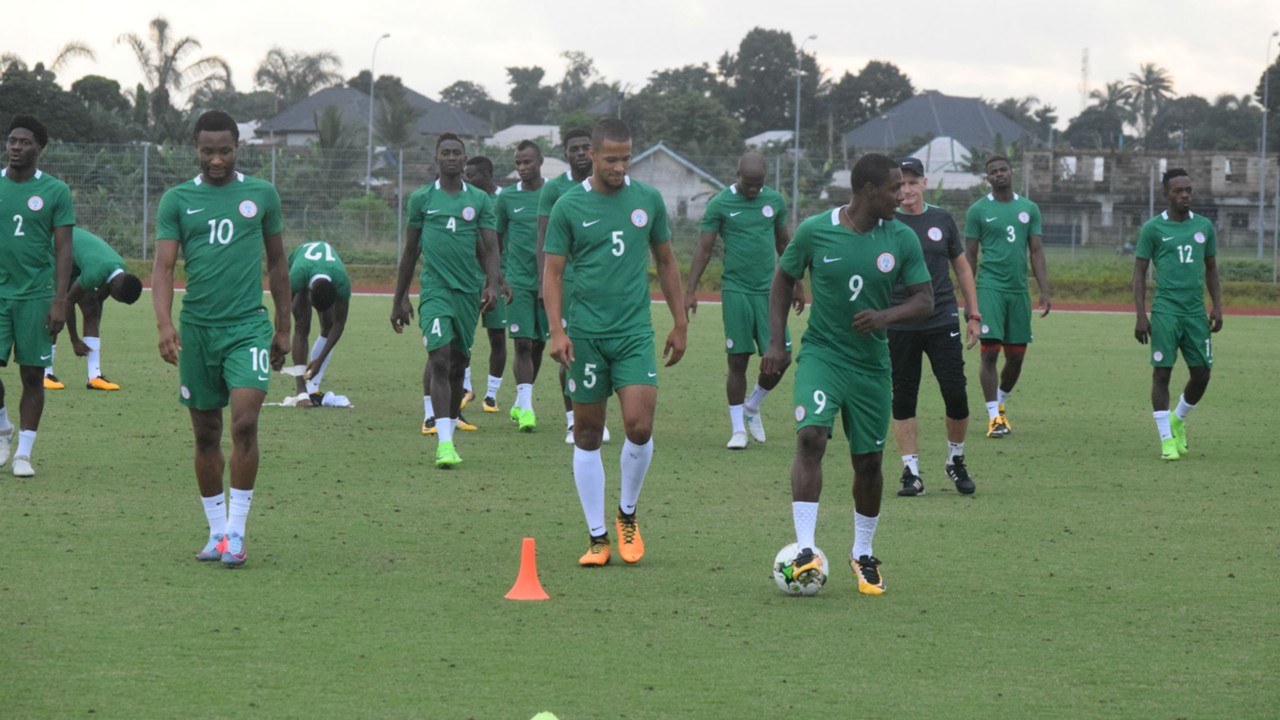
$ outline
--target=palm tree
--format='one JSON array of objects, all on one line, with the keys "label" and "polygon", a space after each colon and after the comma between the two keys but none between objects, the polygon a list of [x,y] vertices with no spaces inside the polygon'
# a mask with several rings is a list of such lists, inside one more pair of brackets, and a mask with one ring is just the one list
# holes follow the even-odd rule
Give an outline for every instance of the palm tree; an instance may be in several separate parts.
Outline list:
[{"label": "palm tree", "polygon": [[277,111],[282,101],[287,106],[302,100],[318,89],[342,82],[340,57],[330,51],[321,51],[314,53],[290,52],[274,46],[259,66],[255,75],[256,86],[273,92],[277,97]]},{"label": "palm tree", "polygon": [[1132,93],[1122,81],[1114,81],[1107,83],[1104,90],[1091,90],[1089,96],[1094,102],[1093,106],[1103,112],[1108,113],[1117,113],[1123,117],[1130,114],[1130,101]]},{"label": "palm tree", "polygon": [[1130,94],[1130,101],[1133,112],[1141,121],[1140,133],[1145,140],[1155,115],[1167,99],[1173,96],[1173,80],[1168,71],[1152,63],[1142,63],[1138,72],[1129,74],[1129,83],[1125,86]]},{"label": "palm tree", "polygon": [[150,85],[149,102],[152,122],[160,121],[172,107],[171,97],[173,92],[180,91],[194,78],[194,85],[208,84],[232,90],[231,69],[226,60],[214,54],[184,64],[187,54],[202,47],[200,42],[191,36],[173,39],[168,21],[158,16],[149,23],[149,42],[135,33],[124,33],[117,38],[117,43],[127,43],[134,52],[146,82]]},{"label": "palm tree", "polygon": [[[96,54],[88,45],[80,41],[69,41],[60,49],[52,62],[45,66],[50,72],[55,72],[67,64],[70,60],[78,58],[85,58],[96,61]],[[0,53],[0,68],[6,68],[16,63],[20,69],[28,69],[25,63],[17,54],[10,52]]]}]

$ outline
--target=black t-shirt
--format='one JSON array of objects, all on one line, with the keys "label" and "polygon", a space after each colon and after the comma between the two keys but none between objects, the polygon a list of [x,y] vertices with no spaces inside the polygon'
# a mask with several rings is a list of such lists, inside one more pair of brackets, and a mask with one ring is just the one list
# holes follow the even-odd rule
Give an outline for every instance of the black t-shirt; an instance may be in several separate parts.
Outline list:
[{"label": "black t-shirt", "polygon": [[[958,326],[958,307],[951,278],[950,266],[953,259],[963,254],[964,250],[961,236],[950,214],[941,208],[926,204],[924,212],[918,215],[910,215],[900,212],[896,213],[896,219],[911,228],[920,240],[926,264],[932,278],[934,301],[934,312],[929,318],[915,323],[897,323],[890,325],[890,329],[918,331]],[[895,289],[891,302],[895,307],[907,299],[906,287],[900,283]]]}]

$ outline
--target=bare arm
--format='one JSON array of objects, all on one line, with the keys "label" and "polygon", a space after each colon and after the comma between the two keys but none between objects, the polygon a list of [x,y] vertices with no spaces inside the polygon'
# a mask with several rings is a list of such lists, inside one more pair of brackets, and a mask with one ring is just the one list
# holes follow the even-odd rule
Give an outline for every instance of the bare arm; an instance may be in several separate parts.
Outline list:
[{"label": "bare arm", "polygon": [[964,312],[966,320],[966,348],[971,349],[977,343],[982,319],[978,305],[973,274],[965,253],[952,259],[951,264],[964,300]]},{"label": "bare arm", "polygon": [[46,327],[51,339],[55,339],[65,324],[68,311],[68,295],[73,264],[72,245],[72,225],[54,227],[55,279],[55,294],[46,318]]},{"label": "bare arm", "polygon": [[800,278],[792,278],[779,266],[774,273],[768,304],[770,332],[770,343],[760,362],[760,372],[770,375],[780,375],[791,363],[791,353],[786,348],[784,340],[788,309],[791,305],[791,300],[794,287],[800,282]]},{"label": "bare arm", "polygon": [[685,290],[684,305],[686,316],[691,312],[696,315],[697,309],[697,287],[710,259],[716,236],[716,232],[702,231],[692,257],[690,270]]},{"label": "bare arm", "polygon": [[271,353],[271,367],[275,370],[281,370],[290,348],[291,314],[291,297],[287,258],[283,248],[282,233],[274,233],[264,237],[269,289],[275,308],[275,330],[273,335]]},{"label": "bare arm", "polygon": [[1039,306],[1043,309],[1041,317],[1047,316],[1051,309],[1051,296],[1045,254],[1043,249],[1042,236],[1038,235],[1031,235],[1028,240],[1028,245],[1032,270],[1038,284],[1039,296]]},{"label": "bare arm", "polygon": [[158,349],[162,359],[176,366],[181,348],[180,339],[172,321],[172,307],[174,291],[174,269],[178,253],[178,241],[169,239],[159,239],[156,244],[151,283],[153,307],[156,317],[158,336]]},{"label": "bare arm", "polygon": [[688,321],[684,302],[681,296],[681,288],[678,265],[669,241],[651,247],[651,251],[655,259],[658,281],[669,309],[673,317],[674,326],[667,339],[662,353],[667,360],[664,366],[669,367],[679,362],[685,352],[687,344],[687,329]]},{"label": "bare arm", "polygon": [[407,293],[412,281],[414,272],[420,252],[420,237],[421,229],[409,227],[405,230],[406,234],[402,252],[397,269],[397,278],[390,321],[392,326],[396,333],[401,333],[404,327],[411,323],[413,315],[412,307],[407,297]]},{"label": "bare arm", "polygon": [[[539,215],[537,219],[537,235],[535,249],[536,276],[540,282],[545,278],[545,259],[544,246],[546,234],[549,222],[549,216]],[[545,298],[545,294],[540,286],[540,296]]]},{"label": "bare arm", "polygon": [[497,235],[492,229],[480,228],[481,240],[477,245],[477,249],[486,278],[486,282],[481,297],[481,309],[485,312],[493,310],[497,305],[500,298],[507,302],[511,300],[511,291],[505,280],[501,270],[501,257]]},{"label": "bare arm", "polygon": [[[325,313],[325,320],[329,321],[329,329],[324,335],[326,341],[317,357],[309,363],[304,377],[309,380],[319,371],[343,335],[349,311],[349,302],[339,299]],[[322,331],[325,323],[322,319]]]},{"label": "bare arm", "polygon": [[1150,336],[1150,325],[1146,310],[1146,276],[1150,260],[1138,256],[1135,261],[1132,284],[1133,288],[1133,298],[1136,312],[1135,337],[1140,344],[1146,344]]},{"label": "bare arm", "polygon": [[1219,278],[1216,266],[1216,256],[1206,256],[1204,260],[1205,266],[1206,285],[1210,295],[1211,301],[1210,324],[1211,332],[1219,332],[1223,326],[1223,318]]},{"label": "bare arm", "polygon": [[[806,300],[802,278],[795,278],[793,283],[791,304],[797,315],[802,313],[806,304]],[[791,237],[789,231],[785,225],[774,225],[775,252],[780,257],[790,241]]]},{"label": "bare arm", "polygon": [[542,288],[544,308],[548,319],[549,335],[547,350],[555,361],[567,367],[573,359],[572,343],[568,338],[564,330],[562,306],[563,294],[563,275],[565,264],[565,256],[549,254],[545,256],[545,264],[542,277]]}]

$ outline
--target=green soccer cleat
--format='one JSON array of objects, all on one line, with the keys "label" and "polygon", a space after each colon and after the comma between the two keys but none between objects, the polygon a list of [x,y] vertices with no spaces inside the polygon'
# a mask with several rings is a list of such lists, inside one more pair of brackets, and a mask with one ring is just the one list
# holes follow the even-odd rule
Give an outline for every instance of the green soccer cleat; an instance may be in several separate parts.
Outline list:
[{"label": "green soccer cleat", "polygon": [[1180,459],[1177,445],[1177,441],[1174,437],[1167,439],[1163,439],[1161,443],[1162,453],[1162,460],[1169,461],[1176,461]]},{"label": "green soccer cleat", "polygon": [[512,422],[519,422],[521,412],[521,408],[517,407],[513,405],[509,411],[509,416]]},{"label": "green soccer cleat", "polygon": [[518,429],[522,432],[531,432],[535,430],[536,426],[536,416],[533,410],[526,409],[521,411],[518,423]]},{"label": "green soccer cleat", "polygon": [[1186,438],[1184,421],[1178,418],[1175,414],[1171,413],[1169,417],[1170,427],[1173,438],[1176,443],[1177,450],[1180,456],[1184,456],[1188,455],[1188,447]]},{"label": "green soccer cleat", "polygon": [[437,467],[443,469],[449,469],[459,465],[463,461],[456,451],[453,441],[442,441],[438,445],[435,462]]}]

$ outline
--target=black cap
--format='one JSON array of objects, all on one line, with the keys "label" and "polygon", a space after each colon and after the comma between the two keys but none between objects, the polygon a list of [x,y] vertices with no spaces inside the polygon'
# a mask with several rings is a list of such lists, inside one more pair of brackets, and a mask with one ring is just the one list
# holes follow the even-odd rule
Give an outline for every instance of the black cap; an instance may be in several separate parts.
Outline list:
[{"label": "black cap", "polygon": [[923,165],[921,161],[914,157],[908,157],[900,160],[900,167],[903,172],[911,172],[920,177],[924,177],[925,173]]}]

